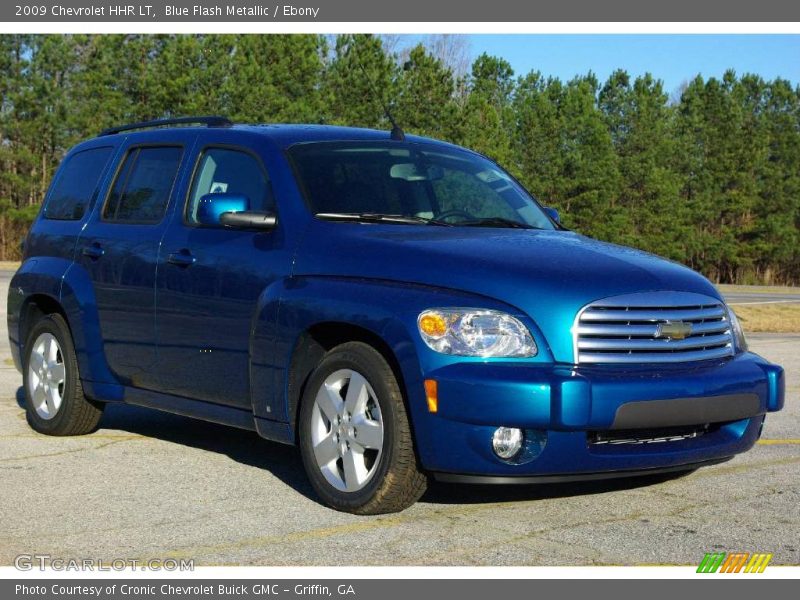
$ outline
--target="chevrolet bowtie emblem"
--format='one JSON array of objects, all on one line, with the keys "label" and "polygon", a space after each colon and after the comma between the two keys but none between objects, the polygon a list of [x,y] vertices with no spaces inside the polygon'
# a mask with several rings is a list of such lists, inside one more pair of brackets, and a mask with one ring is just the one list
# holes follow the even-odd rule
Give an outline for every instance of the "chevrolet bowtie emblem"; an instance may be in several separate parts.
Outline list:
[{"label": "chevrolet bowtie emblem", "polygon": [[665,338],[671,340],[682,340],[688,337],[692,331],[692,324],[690,323],[679,321],[673,322],[658,323],[655,338]]}]

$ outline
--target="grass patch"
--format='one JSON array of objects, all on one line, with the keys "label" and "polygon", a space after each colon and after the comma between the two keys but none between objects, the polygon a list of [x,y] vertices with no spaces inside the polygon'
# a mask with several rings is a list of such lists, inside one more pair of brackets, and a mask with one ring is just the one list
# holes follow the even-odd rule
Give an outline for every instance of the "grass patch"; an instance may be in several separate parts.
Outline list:
[{"label": "grass patch", "polygon": [[800,303],[787,303],[783,304],[767,304],[733,305],[732,308],[739,319],[745,332],[800,333]]}]

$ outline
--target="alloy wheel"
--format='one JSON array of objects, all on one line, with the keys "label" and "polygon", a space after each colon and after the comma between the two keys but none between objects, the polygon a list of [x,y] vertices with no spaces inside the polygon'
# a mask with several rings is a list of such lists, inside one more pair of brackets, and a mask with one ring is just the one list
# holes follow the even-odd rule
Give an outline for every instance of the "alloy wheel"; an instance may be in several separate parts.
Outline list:
[{"label": "alloy wheel", "polygon": [[38,336],[33,345],[29,359],[27,374],[27,381],[29,394],[33,407],[38,415],[45,420],[49,420],[55,417],[62,403],[64,393],[66,374],[64,361],[61,347],[56,337],[50,333],[45,332]]},{"label": "alloy wheel", "polygon": [[378,469],[383,448],[384,426],[379,405],[374,391],[362,374],[350,369],[340,369],[328,376],[316,394],[311,419],[311,441],[317,466],[327,481],[338,490],[346,492],[356,492],[363,489]]}]

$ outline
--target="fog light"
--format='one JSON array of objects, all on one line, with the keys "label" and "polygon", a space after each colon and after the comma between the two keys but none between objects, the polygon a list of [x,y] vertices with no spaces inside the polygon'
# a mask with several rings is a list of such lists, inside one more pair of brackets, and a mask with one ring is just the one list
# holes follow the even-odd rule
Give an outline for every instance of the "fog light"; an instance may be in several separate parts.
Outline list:
[{"label": "fog light", "polygon": [[492,442],[493,450],[497,456],[505,460],[509,460],[515,457],[521,449],[524,439],[523,432],[517,428],[499,427],[493,434]]}]

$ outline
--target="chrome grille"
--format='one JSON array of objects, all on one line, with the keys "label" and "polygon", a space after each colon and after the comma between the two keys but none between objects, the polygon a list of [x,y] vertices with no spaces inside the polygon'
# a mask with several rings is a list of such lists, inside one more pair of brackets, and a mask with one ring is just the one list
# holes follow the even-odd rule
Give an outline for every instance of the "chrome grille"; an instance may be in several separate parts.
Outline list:
[{"label": "chrome grille", "polygon": [[[717,299],[699,294],[670,292],[653,292],[612,297],[597,301],[583,308],[578,315],[573,330],[576,364],[597,364],[674,363],[723,358],[733,354],[733,340],[726,307]],[[671,327],[691,323],[691,332],[682,339],[675,339],[664,333]]]}]

